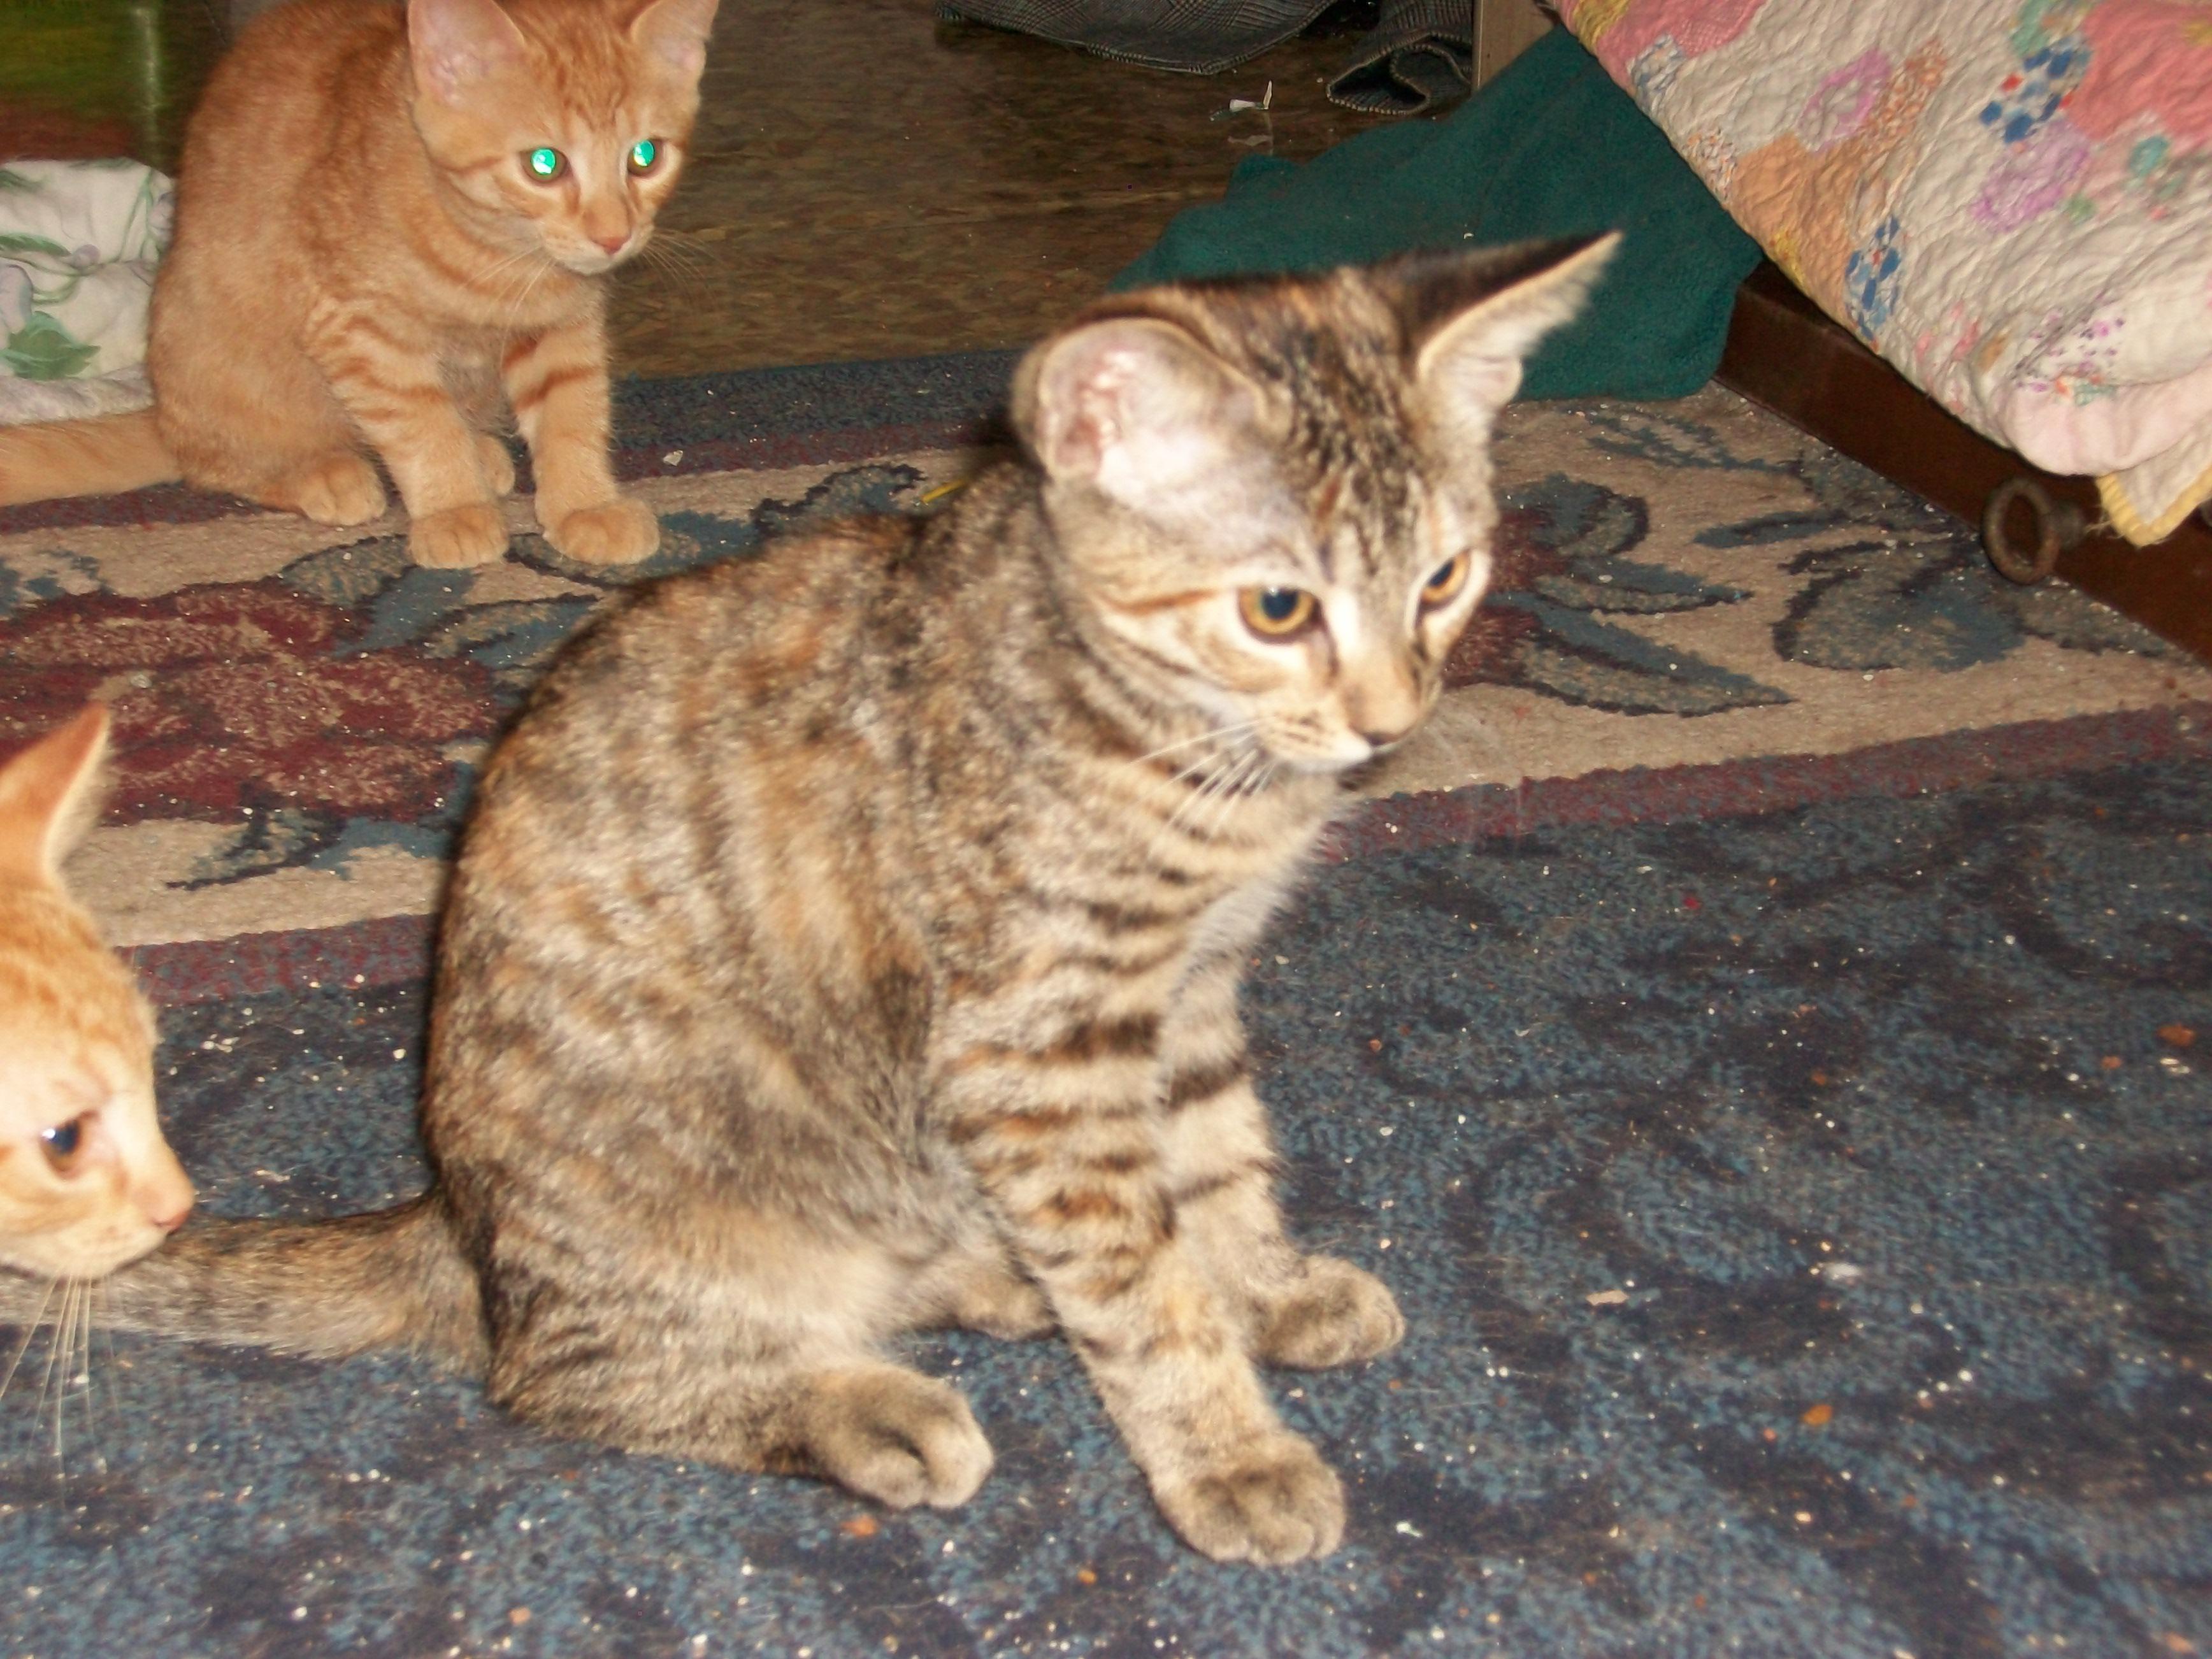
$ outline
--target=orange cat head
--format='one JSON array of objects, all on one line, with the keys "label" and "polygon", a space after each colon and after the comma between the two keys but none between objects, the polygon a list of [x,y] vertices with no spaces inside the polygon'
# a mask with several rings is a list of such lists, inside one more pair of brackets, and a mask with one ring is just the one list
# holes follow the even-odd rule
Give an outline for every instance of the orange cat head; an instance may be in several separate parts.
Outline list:
[{"label": "orange cat head", "polygon": [[681,167],[698,106],[698,84],[717,0],[653,0],[642,6],[598,0],[408,0],[407,20],[415,124],[433,160],[463,195],[484,211],[487,228],[520,251],[537,248],[574,273],[593,276],[624,261],[642,247]]},{"label": "orange cat head", "polygon": [[186,1216],[194,1192],[158,1126],[153,1097],[153,1018],[130,975],[59,883],[58,865],[90,817],[108,727],[106,711],[95,705],[0,768],[0,1265],[43,1275],[99,1278],[151,1249]]}]

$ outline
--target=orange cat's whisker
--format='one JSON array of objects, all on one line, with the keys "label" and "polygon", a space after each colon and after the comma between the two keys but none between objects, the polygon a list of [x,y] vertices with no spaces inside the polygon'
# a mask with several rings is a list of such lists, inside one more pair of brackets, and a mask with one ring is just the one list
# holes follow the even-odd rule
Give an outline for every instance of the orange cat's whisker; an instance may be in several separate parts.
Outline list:
[{"label": "orange cat's whisker", "polygon": [[35,1312],[23,1323],[21,1334],[11,1356],[5,1374],[0,1376],[0,1398],[3,1398],[17,1371],[31,1342],[44,1323],[53,1293],[64,1281],[58,1274],[48,1285]]}]

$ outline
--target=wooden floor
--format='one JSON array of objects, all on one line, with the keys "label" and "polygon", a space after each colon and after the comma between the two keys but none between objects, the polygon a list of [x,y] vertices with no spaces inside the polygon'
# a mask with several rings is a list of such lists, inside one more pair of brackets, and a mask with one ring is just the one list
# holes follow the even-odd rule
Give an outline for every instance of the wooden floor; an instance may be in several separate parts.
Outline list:
[{"label": "wooden floor", "polygon": [[[710,50],[692,164],[664,219],[665,257],[620,272],[612,310],[618,369],[649,376],[807,362],[887,357],[1024,343],[1097,293],[1185,206],[1218,198],[1236,163],[1256,154],[1304,159],[1379,120],[1328,105],[1322,82],[1352,54],[1352,36],[1297,40],[1225,76],[1183,76],[1109,62],[1029,38],[936,21],[933,0],[723,0]],[[0,6],[0,154],[131,155],[173,167],[184,119],[206,71],[253,0],[38,0]],[[1260,100],[1273,82],[1269,112],[1226,117],[1231,96]]]}]

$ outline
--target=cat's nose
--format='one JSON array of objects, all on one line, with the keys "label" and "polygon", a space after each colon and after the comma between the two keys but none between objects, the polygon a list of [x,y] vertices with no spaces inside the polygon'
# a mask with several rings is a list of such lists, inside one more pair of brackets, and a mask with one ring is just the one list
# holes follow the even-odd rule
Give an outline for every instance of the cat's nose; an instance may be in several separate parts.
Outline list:
[{"label": "cat's nose", "polygon": [[626,233],[621,235],[613,237],[592,237],[593,242],[611,257],[618,254],[627,244],[629,239]]},{"label": "cat's nose", "polygon": [[184,1224],[197,1200],[194,1187],[172,1154],[164,1148],[154,1168],[146,1171],[132,1195],[150,1224],[171,1233]]}]

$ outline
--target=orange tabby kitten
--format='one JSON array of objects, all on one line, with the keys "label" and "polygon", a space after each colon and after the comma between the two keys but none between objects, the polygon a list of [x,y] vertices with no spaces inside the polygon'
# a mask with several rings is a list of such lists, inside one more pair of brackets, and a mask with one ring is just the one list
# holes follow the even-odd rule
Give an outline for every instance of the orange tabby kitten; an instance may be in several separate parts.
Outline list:
[{"label": "orange tabby kitten", "polygon": [[412,518],[409,549],[418,563],[461,567],[499,557],[508,539],[497,500],[514,486],[506,448],[486,433],[502,392],[535,460],[538,520],[554,547],[579,559],[624,563],[651,554],[659,534],[650,510],[618,493],[610,465],[603,278],[644,246],[683,162],[716,0],[295,0],[255,20],[212,76],[186,135],[174,240],[155,283],[149,356],[155,410],[0,433],[0,502],[126,489],[173,477],[343,526],[380,514],[386,495],[367,451],[382,460]]},{"label": "orange tabby kitten", "polygon": [[0,769],[0,1266],[51,1278],[96,1279],[145,1254],[185,1220],[194,1191],[156,1124],[152,1072],[153,1020],[128,971],[102,944],[92,921],[61,887],[58,866],[90,816],[108,725],[105,710],[94,705]]}]

